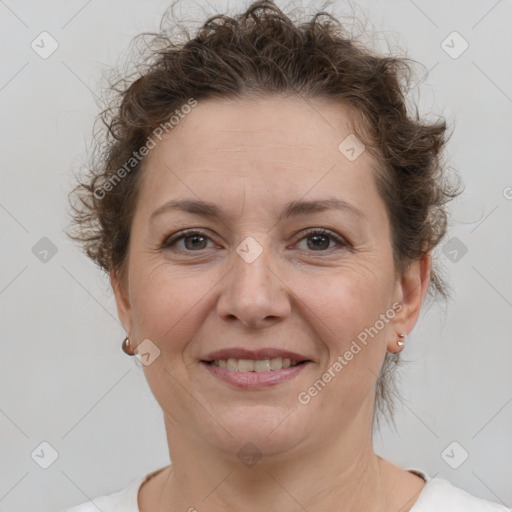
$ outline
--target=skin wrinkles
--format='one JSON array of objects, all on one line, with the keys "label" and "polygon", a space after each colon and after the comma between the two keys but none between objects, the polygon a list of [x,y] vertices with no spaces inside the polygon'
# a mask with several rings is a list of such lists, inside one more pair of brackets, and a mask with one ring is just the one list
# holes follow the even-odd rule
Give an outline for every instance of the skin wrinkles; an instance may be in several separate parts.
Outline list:
[{"label": "skin wrinkles", "polygon": [[[397,352],[396,332],[410,333],[418,318],[429,279],[430,256],[413,263],[405,276],[397,276],[392,262],[391,231],[384,202],[379,196],[371,169],[374,162],[367,150],[351,163],[338,150],[338,144],[351,133],[350,111],[339,104],[313,100],[271,98],[251,104],[240,101],[204,100],[150,152],[145,163],[142,187],[132,226],[127,282],[119,282],[113,271],[111,275],[119,316],[134,345],[149,337],[160,349],[160,356],[143,370],[151,390],[162,409],[172,464],[143,486],[138,497],[141,511],[186,510],[193,505],[212,512],[243,509],[250,512],[268,508],[295,511],[299,503],[309,511],[409,510],[424,484],[422,479],[378,457],[373,451],[371,431],[376,379],[387,351]],[[296,378],[265,390],[238,390],[212,377],[200,362],[212,350],[238,346],[250,348],[275,347],[301,353],[313,361]],[[403,308],[306,407],[296,398],[326,371],[365,327],[370,326],[397,301]],[[290,201],[322,199],[333,196],[351,203],[363,212],[368,222],[335,210],[275,222],[283,206]],[[173,198],[210,201],[229,213],[225,219],[208,219],[182,212],[165,213],[149,222],[152,211]],[[158,247],[164,236],[193,227],[211,238],[206,249],[185,252],[183,239],[178,253]],[[301,234],[310,228],[326,228],[350,240],[355,250],[310,248]],[[264,250],[250,265],[234,249],[248,236],[254,237]],[[236,453],[249,441],[264,455],[251,469],[242,464]]]}]

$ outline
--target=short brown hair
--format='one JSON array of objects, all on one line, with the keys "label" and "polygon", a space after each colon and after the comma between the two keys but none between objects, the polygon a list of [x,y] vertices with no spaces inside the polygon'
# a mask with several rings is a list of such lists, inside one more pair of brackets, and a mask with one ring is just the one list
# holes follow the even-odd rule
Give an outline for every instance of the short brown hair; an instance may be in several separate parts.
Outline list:
[{"label": "short brown hair", "polygon": [[[379,192],[385,201],[390,220],[395,270],[403,274],[410,262],[423,256],[439,244],[447,230],[447,214],[445,204],[459,193],[447,180],[441,156],[446,140],[446,123],[443,119],[429,123],[420,120],[417,108],[414,117],[406,109],[406,94],[411,82],[412,71],[405,57],[378,55],[349,35],[339,21],[327,12],[317,12],[309,21],[294,22],[271,1],[261,0],[252,3],[245,11],[234,16],[216,15],[204,22],[194,35],[179,41],[162,31],[152,36],[139,78],[124,76],[112,84],[110,106],[99,115],[106,128],[96,147],[97,151],[86,176],[70,193],[74,229],[67,234],[82,245],[87,255],[104,271],[116,270],[122,277],[128,252],[131,226],[141,181],[143,160],[105,193],[105,186],[147,140],[156,128],[169,119],[170,114],[193,98],[198,101],[214,98],[256,98],[279,94],[331,100],[349,106],[360,119],[358,136],[377,161],[375,177]],[[388,353],[376,385],[376,412],[393,413],[393,371],[400,356]],[[433,262],[428,294],[432,298],[447,299],[449,287]]]}]

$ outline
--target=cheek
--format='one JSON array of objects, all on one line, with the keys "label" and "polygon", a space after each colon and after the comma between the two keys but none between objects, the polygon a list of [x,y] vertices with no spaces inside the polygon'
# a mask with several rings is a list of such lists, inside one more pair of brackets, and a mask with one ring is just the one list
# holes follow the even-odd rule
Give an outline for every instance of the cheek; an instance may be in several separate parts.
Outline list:
[{"label": "cheek", "polygon": [[369,321],[374,322],[380,313],[384,313],[387,308],[392,284],[387,272],[382,268],[354,264],[337,270],[317,279],[302,279],[302,285],[300,289],[300,297],[326,327],[331,327],[331,335],[342,334],[346,336],[357,335],[360,329],[365,327]]},{"label": "cheek", "polygon": [[132,310],[134,326],[134,333],[137,340],[150,339],[158,346],[166,364],[171,364],[171,360],[178,358],[190,362],[188,347],[194,348],[190,342],[198,336],[208,316],[214,311],[218,287],[226,270],[220,268],[216,270],[205,268],[201,270],[192,266],[173,266],[166,262],[153,265],[140,263],[133,268],[135,278],[131,282]]},{"label": "cheek", "polygon": [[134,319],[134,326],[140,337],[152,339],[158,344],[174,339],[180,341],[183,329],[188,323],[195,305],[200,301],[202,295],[200,291],[203,287],[198,285],[198,281],[194,279],[194,286],[191,286],[191,280],[183,277],[184,275],[176,276],[163,266],[159,266],[152,272],[138,272],[134,268],[137,277],[131,282],[132,308]]},{"label": "cheek", "polygon": [[[386,337],[391,324],[382,321],[380,315],[389,313],[392,281],[389,277],[389,272],[377,266],[360,266],[341,269],[337,274],[322,280],[310,280],[302,291],[306,307],[304,311],[310,310],[308,316],[313,325],[313,330],[318,338],[319,348],[326,356],[322,364],[324,372],[329,370],[338,376],[333,388],[338,389],[340,384],[345,390],[359,397],[359,393],[366,393],[374,380],[372,374],[378,374],[385,353],[386,345],[383,341]],[[361,381],[364,374],[367,378],[363,386]],[[361,390],[352,389],[352,386],[362,386]]]},{"label": "cheek", "polygon": [[309,286],[308,294],[310,298],[307,304],[316,314],[308,316],[314,324],[313,330],[318,337],[326,359],[322,363],[319,371],[321,380],[328,379],[328,383],[319,395],[319,403],[323,406],[331,408],[333,403],[338,405],[331,412],[336,421],[344,422],[347,416],[356,414],[363,401],[372,396],[375,383],[385,355],[386,345],[385,340],[390,324],[384,323],[382,328],[376,331],[374,327],[377,321],[381,324],[380,315],[388,312],[390,296],[385,277],[362,272],[344,274],[323,284],[317,283]]}]

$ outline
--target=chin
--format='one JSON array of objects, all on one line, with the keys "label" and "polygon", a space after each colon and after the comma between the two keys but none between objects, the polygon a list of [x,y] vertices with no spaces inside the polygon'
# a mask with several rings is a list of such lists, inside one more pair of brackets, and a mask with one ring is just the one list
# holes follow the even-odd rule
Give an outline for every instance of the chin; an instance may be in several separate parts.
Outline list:
[{"label": "chin", "polygon": [[217,430],[222,439],[215,439],[216,447],[220,447],[219,443],[229,452],[250,451],[253,444],[254,450],[260,452],[264,455],[280,455],[288,453],[308,438],[308,430],[301,421],[305,419],[302,415],[287,408],[272,406],[254,405],[256,406],[245,406],[237,409],[224,416],[218,416],[219,422],[225,430],[217,424]]}]

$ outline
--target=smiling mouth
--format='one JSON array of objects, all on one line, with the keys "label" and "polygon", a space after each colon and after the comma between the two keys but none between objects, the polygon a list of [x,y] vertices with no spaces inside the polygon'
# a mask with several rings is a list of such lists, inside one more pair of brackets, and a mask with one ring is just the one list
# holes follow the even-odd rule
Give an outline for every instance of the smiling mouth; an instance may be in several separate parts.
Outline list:
[{"label": "smiling mouth", "polygon": [[233,358],[208,361],[202,361],[211,366],[225,368],[230,371],[247,372],[259,372],[257,373],[277,371],[300,365],[308,362],[308,360],[298,361],[293,361],[288,358],[276,358],[259,360],[243,359],[235,359]]}]

